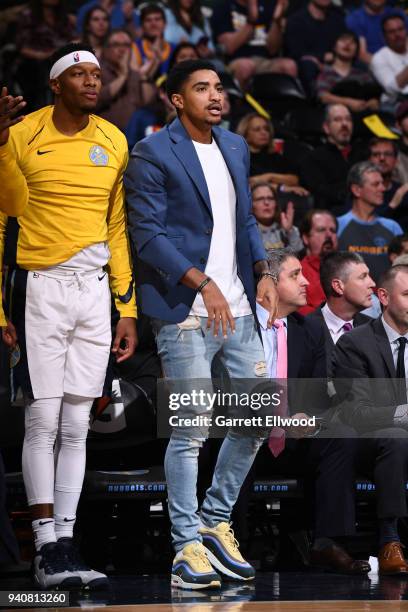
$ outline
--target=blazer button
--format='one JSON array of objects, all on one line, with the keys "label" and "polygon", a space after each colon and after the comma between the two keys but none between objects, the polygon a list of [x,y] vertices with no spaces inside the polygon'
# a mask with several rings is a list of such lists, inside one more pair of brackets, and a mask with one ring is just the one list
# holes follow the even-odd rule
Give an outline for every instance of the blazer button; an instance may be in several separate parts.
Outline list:
[{"label": "blazer button", "polygon": [[201,264],[205,264],[206,263],[206,259],[202,257],[201,259],[200,257],[200,262]]},{"label": "blazer button", "polygon": [[212,230],[210,229],[206,229],[205,232],[206,235],[210,235],[212,234]]}]

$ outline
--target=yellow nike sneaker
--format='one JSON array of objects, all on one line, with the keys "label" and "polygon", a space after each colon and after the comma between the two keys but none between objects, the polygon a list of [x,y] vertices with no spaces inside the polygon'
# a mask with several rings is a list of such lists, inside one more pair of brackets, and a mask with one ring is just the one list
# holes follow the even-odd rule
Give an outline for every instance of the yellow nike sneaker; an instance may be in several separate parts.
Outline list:
[{"label": "yellow nike sneaker", "polygon": [[173,561],[171,580],[171,586],[186,589],[195,589],[214,588],[222,586],[220,577],[214,570],[206,555],[203,545],[199,542],[194,542],[187,545],[180,551],[176,555]]},{"label": "yellow nike sneaker", "polygon": [[208,558],[212,566],[217,570],[226,576],[233,579],[246,581],[251,580],[255,577],[255,570],[242,556],[238,548],[239,544],[235,538],[230,523],[225,522],[221,522],[214,528],[203,526],[199,529],[199,533],[202,535],[204,547]]}]

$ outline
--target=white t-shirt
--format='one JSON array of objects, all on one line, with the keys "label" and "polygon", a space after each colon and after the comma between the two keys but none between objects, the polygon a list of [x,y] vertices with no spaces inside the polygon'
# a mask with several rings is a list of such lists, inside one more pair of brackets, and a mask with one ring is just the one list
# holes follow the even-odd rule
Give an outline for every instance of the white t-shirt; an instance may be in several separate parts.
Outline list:
[{"label": "white t-shirt", "polygon": [[46,270],[55,270],[67,272],[86,272],[103,268],[108,262],[111,256],[107,242],[99,242],[91,245],[79,251],[68,260]]},{"label": "white t-shirt", "polygon": [[398,94],[402,93],[408,95],[408,84],[401,89],[396,81],[396,77],[402,70],[408,66],[408,51],[403,54],[399,54],[393,51],[388,47],[384,46],[372,56],[370,68],[373,74],[376,79],[384,89],[385,92],[380,99],[384,102],[395,103],[397,99]]},{"label": "white t-shirt", "polygon": [[[214,139],[211,144],[204,144],[193,141],[206,181],[210,199],[214,224],[208,260],[204,273],[213,279],[223,294],[229,305],[233,317],[249,315],[252,311],[241,281],[237,275],[236,246],[236,192],[227,165]],[[190,315],[206,317],[208,314],[201,295],[198,293],[191,308]]]}]

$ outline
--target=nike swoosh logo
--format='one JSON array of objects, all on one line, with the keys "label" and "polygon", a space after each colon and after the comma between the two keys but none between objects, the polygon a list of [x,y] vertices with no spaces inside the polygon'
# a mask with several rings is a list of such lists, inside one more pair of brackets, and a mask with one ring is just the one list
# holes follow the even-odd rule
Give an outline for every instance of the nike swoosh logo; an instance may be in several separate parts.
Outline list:
[{"label": "nike swoosh logo", "polygon": [[98,275],[98,280],[101,281],[106,275],[106,273],[104,274],[100,277]]},{"label": "nike swoosh logo", "polygon": [[54,152],[54,150],[47,150],[43,151],[37,150],[37,155],[42,155],[52,152]]},{"label": "nike swoosh logo", "polygon": [[53,522],[53,520],[48,520],[50,521],[40,521],[39,524],[41,526],[48,524]]},{"label": "nike swoosh logo", "polygon": [[64,517],[64,522],[72,522],[76,520],[75,518],[71,519],[66,519],[68,518]]},{"label": "nike swoosh logo", "polygon": [[128,290],[125,295],[120,295],[118,292],[117,295],[118,299],[123,303],[129,303],[133,294],[133,279],[130,283]]}]

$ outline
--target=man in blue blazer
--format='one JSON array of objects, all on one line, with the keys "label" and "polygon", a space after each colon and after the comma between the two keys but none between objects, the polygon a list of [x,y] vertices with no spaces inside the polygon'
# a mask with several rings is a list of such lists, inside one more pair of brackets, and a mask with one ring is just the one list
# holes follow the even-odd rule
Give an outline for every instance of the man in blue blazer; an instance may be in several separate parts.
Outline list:
[{"label": "man in blue blazer", "polygon": [[[272,325],[276,302],[276,292],[251,207],[248,185],[249,154],[247,145],[241,137],[215,126],[221,121],[223,94],[221,82],[212,64],[201,60],[191,60],[176,65],[168,77],[167,92],[179,115],[168,127],[138,143],[132,153],[126,176],[126,183],[131,237],[137,251],[136,277],[139,289],[139,302],[143,312],[151,317],[165,378],[175,380],[206,379],[211,390],[211,368],[214,357],[219,358],[232,379],[258,379],[266,377],[265,358],[254,315],[256,300],[264,299],[269,305],[269,325]],[[176,552],[172,570],[172,586],[184,588],[202,588],[220,586],[220,573],[239,580],[251,580],[255,571],[241,556],[229,523],[231,511],[246,475],[262,442],[261,433],[229,431],[221,447],[211,486],[208,490],[199,515],[196,492],[198,453],[209,431],[189,431],[174,428],[166,453],[165,464],[173,542]],[[208,414],[203,406],[195,407],[191,405],[187,408],[195,414]]]}]

